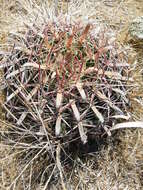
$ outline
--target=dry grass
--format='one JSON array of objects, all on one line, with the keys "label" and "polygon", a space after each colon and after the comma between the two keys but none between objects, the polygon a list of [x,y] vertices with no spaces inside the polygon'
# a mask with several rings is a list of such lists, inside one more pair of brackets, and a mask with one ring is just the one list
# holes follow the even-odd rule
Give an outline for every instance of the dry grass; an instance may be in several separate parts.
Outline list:
[{"label": "dry grass", "polygon": [[[65,173],[67,180],[71,185],[68,189],[112,189],[122,189],[133,190],[135,189],[140,190],[143,186],[143,153],[142,148],[143,142],[142,138],[143,134],[142,130],[127,130],[123,131],[120,131],[115,138],[109,140],[108,145],[102,145],[102,149],[98,152],[94,154],[91,154],[85,158],[78,156],[75,162],[75,166],[67,176],[66,171]],[[116,29],[120,29],[118,35],[119,41],[124,41],[126,36],[126,29],[130,20],[136,16],[141,14],[142,9],[139,3],[142,1],[114,1],[112,6],[101,3],[95,5],[97,10],[95,15],[93,15],[95,6],[92,8],[92,12],[90,8],[90,18],[92,19],[98,16],[99,20],[103,20]],[[0,171],[2,175],[1,178],[1,189],[5,189],[6,183],[10,184],[14,179],[20,169],[18,165],[16,151],[12,157],[9,157],[14,150],[9,148],[1,147],[2,154],[4,155],[1,160],[1,166]],[[8,4],[5,0],[0,2],[0,4],[3,8],[0,16],[2,25],[0,33],[2,43],[5,42],[8,32],[15,28],[15,24],[17,25],[19,22],[19,17],[15,17],[15,13],[19,8],[19,4],[15,4],[15,1],[11,1],[10,0]],[[134,89],[131,95],[132,113],[134,113],[134,118],[142,120],[143,115],[143,108],[141,105],[143,101],[142,90],[142,86],[143,82],[142,77],[142,56],[137,56],[134,75],[134,77],[138,83],[138,87]],[[33,170],[33,165],[28,168],[29,174],[25,173],[22,177],[20,182],[13,188],[18,190],[20,189],[24,189],[24,184],[29,182],[29,187],[31,187],[31,181],[25,182],[26,175],[30,175]],[[38,172],[36,174],[37,176],[42,166],[46,168],[47,164],[40,161],[41,165],[38,164],[34,170]],[[60,186],[61,180],[58,184],[55,176],[55,183],[51,189],[61,189],[64,187]],[[110,13],[117,13],[113,20]],[[7,159],[5,163],[3,159],[4,157],[8,157],[8,161]],[[115,5],[119,2],[118,10]],[[34,189],[40,189],[40,187],[34,187]],[[1,122],[2,126],[6,126]],[[54,170],[55,174],[58,171]],[[102,12],[100,11],[102,6]],[[85,7],[83,13],[86,10]],[[21,167],[24,165],[21,163]],[[139,9],[135,8],[139,7]]]}]

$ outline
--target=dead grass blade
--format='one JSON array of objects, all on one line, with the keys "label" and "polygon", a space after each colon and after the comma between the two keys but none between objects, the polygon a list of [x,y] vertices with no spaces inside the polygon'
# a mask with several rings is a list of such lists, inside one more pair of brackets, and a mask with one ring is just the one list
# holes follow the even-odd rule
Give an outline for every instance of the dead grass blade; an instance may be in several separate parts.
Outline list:
[{"label": "dead grass blade", "polygon": [[141,121],[137,121],[133,122],[126,122],[117,124],[108,130],[110,130],[111,131],[119,129],[130,128],[130,129],[133,128],[139,128],[143,129],[143,122]]},{"label": "dead grass blade", "polygon": [[128,120],[132,117],[129,115],[114,115],[110,117],[112,118],[119,119]]},{"label": "dead grass blade", "polygon": [[63,190],[66,190],[66,187],[64,181],[63,175],[62,166],[60,160],[60,156],[61,148],[59,143],[56,150],[56,161],[58,169],[60,173],[60,176]]}]

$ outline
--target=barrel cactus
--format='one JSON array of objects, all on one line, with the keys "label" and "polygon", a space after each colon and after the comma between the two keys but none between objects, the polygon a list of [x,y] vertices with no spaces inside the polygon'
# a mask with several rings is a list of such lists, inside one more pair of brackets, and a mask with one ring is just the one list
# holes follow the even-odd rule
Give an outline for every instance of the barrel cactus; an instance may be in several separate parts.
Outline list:
[{"label": "barrel cactus", "polygon": [[[27,26],[26,32],[19,32],[10,34],[8,41],[9,46],[2,56],[1,66],[4,72],[3,82],[6,95],[6,100],[3,106],[6,111],[6,120],[12,124],[9,130],[4,136],[4,139],[9,139],[9,143],[13,145],[25,149],[24,157],[30,160],[26,168],[35,160],[43,158],[48,159],[48,163],[54,161],[60,146],[63,154],[68,157],[66,153],[68,148],[74,141],[83,144],[87,144],[90,138],[95,139],[98,137],[102,138],[105,135],[111,135],[110,129],[118,120],[123,118],[127,113],[127,107],[129,103],[127,96],[127,84],[130,79],[129,74],[129,66],[127,63],[126,56],[113,37],[109,37],[109,33],[105,27],[104,30],[96,30],[99,28],[97,24],[91,23],[84,24],[80,22],[70,23],[60,20],[57,22],[50,21],[40,27],[37,25]],[[45,163],[45,161],[40,162]]]}]

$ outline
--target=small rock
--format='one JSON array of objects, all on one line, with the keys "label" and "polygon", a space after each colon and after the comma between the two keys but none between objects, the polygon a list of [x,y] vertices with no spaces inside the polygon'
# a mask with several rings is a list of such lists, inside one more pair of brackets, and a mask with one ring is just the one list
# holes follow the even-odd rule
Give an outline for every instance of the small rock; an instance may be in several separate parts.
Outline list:
[{"label": "small rock", "polygon": [[134,39],[132,40],[139,41],[143,41],[143,16],[139,17],[137,17],[137,18],[133,20],[129,28],[129,33],[132,38]]}]

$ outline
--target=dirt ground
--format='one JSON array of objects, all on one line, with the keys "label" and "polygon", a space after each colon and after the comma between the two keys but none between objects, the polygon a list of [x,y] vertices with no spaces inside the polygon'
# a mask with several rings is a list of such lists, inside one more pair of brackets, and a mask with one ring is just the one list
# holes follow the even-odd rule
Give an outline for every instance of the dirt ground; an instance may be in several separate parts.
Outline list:
[{"label": "dirt ground", "polygon": [[[139,190],[143,189],[143,131],[138,129],[133,130],[126,130],[120,131],[114,139],[108,139],[107,145],[103,145],[100,151],[96,153],[87,155],[86,159],[84,161],[78,158],[77,161],[81,164],[77,164],[71,177],[70,183],[73,184],[73,189],[106,190]],[[129,60],[132,65],[136,62],[135,73],[134,71],[133,76],[138,84],[138,87],[133,90],[130,96],[132,109],[131,110],[135,119],[142,120],[143,116],[143,78],[141,73],[143,65],[143,48],[129,44],[128,32],[128,28],[132,20],[138,16],[143,15],[143,0],[122,0],[90,1],[85,0],[88,9],[92,12],[91,17],[97,18],[111,27],[116,31],[118,41],[129,46],[131,50],[129,56]],[[19,4],[16,3],[16,0],[0,0],[0,6],[1,10],[0,15],[0,40],[1,44],[5,43],[8,35],[9,31],[16,27],[15,24],[14,14],[16,18],[16,16],[19,9],[20,9]],[[6,167],[9,166],[9,170],[6,170],[6,173],[1,175],[0,184],[0,189],[6,189],[5,186],[6,185],[5,178],[9,178],[9,180],[13,180],[15,173],[15,164],[13,160],[11,164],[7,163]],[[66,2],[60,1],[60,6],[65,12],[68,6]],[[1,158],[0,172],[4,171],[5,166]],[[2,108],[0,106],[0,120],[4,120]],[[2,105],[4,98],[2,91],[0,92],[0,101]],[[55,183],[50,189],[60,189]],[[0,152],[7,152],[1,147]],[[15,189],[19,189],[22,187],[15,187]],[[2,128],[4,125],[1,121]],[[36,188],[40,190],[40,187]],[[4,177],[7,175],[9,177]]]}]

